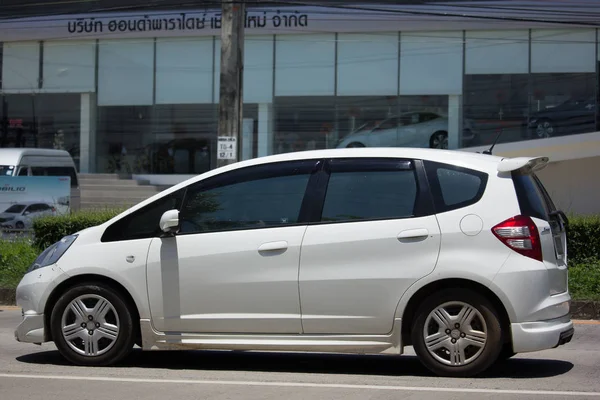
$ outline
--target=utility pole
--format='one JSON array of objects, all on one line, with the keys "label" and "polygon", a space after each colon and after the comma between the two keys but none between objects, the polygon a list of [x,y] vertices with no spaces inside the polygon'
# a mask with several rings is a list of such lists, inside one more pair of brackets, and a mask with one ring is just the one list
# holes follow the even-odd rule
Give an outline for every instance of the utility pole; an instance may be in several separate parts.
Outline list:
[{"label": "utility pole", "polygon": [[243,114],[243,67],[244,45],[245,9],[244,0],[222,0],[221,47],[219,106],[218,144],[217,153],[217,166],[222,166],[237,162],[239,153]]}]

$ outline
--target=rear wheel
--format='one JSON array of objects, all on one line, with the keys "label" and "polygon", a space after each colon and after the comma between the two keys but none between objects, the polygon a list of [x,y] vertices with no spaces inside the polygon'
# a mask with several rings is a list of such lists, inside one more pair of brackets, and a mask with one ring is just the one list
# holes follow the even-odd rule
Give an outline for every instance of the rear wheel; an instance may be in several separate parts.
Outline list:
[{"label": "rear wheel", "polygon": [[353,142],[348,145],[347,148],[364,148],[365,146],[364,144],[357,142]]},{"label": "rear wheel", "polygon": [[77,365],[100,366],[114,364],[126,356],[132,349],[135,339],[134,321],[126,303],[118,292],[106,285],[92,283],[78,285],[70,289],[59,298],[51,314],[51,327],[53,339],[61,355],[70,362]]},{"label": "rear wheel", "polygon": [[448,149],[448,136],[447,132],[439,131],[440,132],[436,132],[431,136],[430,141],[430,148],[441,149]]},{"label": "rear wheel", "polygon": [[414,349],[420,360],[428,369],[440,376],[461,377],[467,377],[476,375],[484,371],[496,361],[502,348],[502,333],[499,316],[494,308],[486,298],[468,289],[447,289],[433,295],[424,302],[417,312],[413,322],[411,336]]}]

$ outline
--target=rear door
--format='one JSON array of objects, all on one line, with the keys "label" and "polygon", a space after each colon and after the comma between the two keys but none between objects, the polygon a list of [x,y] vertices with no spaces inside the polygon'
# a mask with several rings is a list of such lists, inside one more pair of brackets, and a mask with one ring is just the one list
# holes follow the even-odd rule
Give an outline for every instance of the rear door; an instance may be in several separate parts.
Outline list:
[{"label": "rear door", "polygon": [[536,224],[540,237],[543,259],[549,273],[552,294],[564,293],[568,289],[567,274],[567,259],[566,226],[568,222],[564,213],[557,209],[541,181],[534,172],[528,173],[516,170],[513,174],[513,180],[522,214],[531,217]]},{"label": "rear door", "polygon": [[395,159],[333,159],[327,165],[320,181],[322,190],[314,198],[319,205],[305,234],[301,250],[299,282],[303,333],[384,334],[391,332],[396,308],[401,296],[415,281],[432,272],[435,267],[440,247],[440,232],[436,217],[432,213],[432,202],[422,179],[421,164],[411,160]]}]

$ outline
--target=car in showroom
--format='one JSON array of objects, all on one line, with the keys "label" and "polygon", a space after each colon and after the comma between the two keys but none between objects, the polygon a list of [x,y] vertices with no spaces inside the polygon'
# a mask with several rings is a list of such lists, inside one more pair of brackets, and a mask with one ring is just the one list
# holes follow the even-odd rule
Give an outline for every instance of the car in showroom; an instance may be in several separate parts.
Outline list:
[{"label": "car in showroom", "polygon": [[574,134],[588,132],[596,130],[596,101],[594,97],[586,98],[571,98],[551,107],[548,107],[532,113],[528,123],[528,127],[532,137],[541,139],[570,134]]},{"label": "car in showroom", "polygon": [[412,345],[420,361],[436,375],[461,377],[478,375],[497,361],[522,353],[552,348],[571,341],[574,331],[570,315],[565,227],[569,221],[555,205],[535,173],[549,163],[546,157],[503,158],[491,155],[437,149],[357,148],[296,152],[247,160],[206,172],[159,193],[102,224],[67,236],[42,252],[22,279],[16,291],[17,304],[23,309],[23,319],[14,333],[17,341],[32,343],[54,342],[63,358],[76,365],[101,366],[115,364],[128,355],[136,343],[145,351],[199,349],[403,354],[406,347]]},{"label": "car in showroom", "polygon": [[[425,148],[448,149],[448,117],[432,112],[408,112],[379,121],[368,121],[339,141],[336,148],[367,147],[414,147]],[[471,120],[465,119],[461,140],[464,145],[473,142],[477,136]]]}]

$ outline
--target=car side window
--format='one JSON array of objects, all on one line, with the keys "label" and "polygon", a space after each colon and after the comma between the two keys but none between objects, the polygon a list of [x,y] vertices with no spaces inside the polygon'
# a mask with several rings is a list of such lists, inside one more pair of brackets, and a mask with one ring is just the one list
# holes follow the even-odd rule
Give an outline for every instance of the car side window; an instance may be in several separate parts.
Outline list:
[{"label": "car side window", "polygon": [[182,200],[184,195],[185,189],[181,189],[173,193],[153,202],[129,215],[122,218],[111,225],[106,229],[101,239],[102,242],[143,239],[159,236],[161,232],[159,226],[160,219],[165,211],[176,209],[180,210]]},{"label": "car side window", "polygon": [[77,174],[75,168],[71,167],[32,167],[32,176],[67,176],[71,178],[71,187],[75,187],[78,186]]},{"label": "car side window", "polygon": [[333,163],[325,198],[321,220],[323,222],[343,222],[382,219],[408,218],[415,215],[415,207],[418,191],[418,187],[414,169],[410,162],[384,161],[372,167],[367,164],[337,168]]},{"label": "car side window", "polygon": [[19,171],[18,176],[28,176],[28,167],[21,167]]},{"label": "car side window", "polygon": [[299,167],[271,166],[250,167],[247,171],[236,171],[229,177],[223,177],[220,182],[207,184],[201,183],[188,189],[180,215],[180,234],[184,234],[286,226],[298,223],[303,202],[310,177],[313,163]]},{"label": "car side window", "polygon": [[470,169],[442,163],[427,161],[425,165],[433,196],[436,209],[438,213],[452,210],[468,206],[477,203],[482,196],[487,183],[488,175],[482,172]]}]

